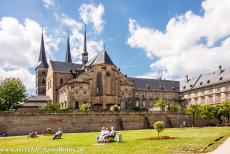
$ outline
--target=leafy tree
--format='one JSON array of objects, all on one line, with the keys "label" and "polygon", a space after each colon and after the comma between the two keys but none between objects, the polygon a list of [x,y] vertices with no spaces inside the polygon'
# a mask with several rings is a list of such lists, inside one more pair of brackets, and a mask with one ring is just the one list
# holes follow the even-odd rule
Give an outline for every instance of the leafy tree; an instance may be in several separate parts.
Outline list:
[{"label": "leafy tree", "polygon": [[112,108],[110,110],[113,112],[119,112],[120,111],[120,107],[118,105],[114,105],[110,107]]},{"label": "leafy tree", "polygon": [[130,110],[135,109],[136,105],[135,107],[135,102],[130,100],[128,101],[126,101],[125,104],[125,108]]},{"label": "leafy tree", "polygon": [[230,101],[229,100],[224,102],[221,104],[221,112],[223,115],[223,116],[227,118],[228,125],[229,125],[230,117]]},{"label": "leafy tree", "polygon": [[49,103],[42,105],[39,109],[39,110],[46,111],[51,111],[58,112],[62,109],[60,109],[60,105],[56,103],[49,102]]},{"label": "leafy tree", "polygon": [[11,109],[16,109],[22,105],[22,103],[26,101],[27,94],[26,93],[26,89],[24,85],[20,79],[14,78],[7,78],[1,81],[0,82],[0,110],[5,111],[7,111]]},{"label": "leafy tree", "polygon": [[170,106],[169,111],[169,112],[173,112],[174,113],[182,110],[181,106],[177,103],[174,103]]},{"label": "leafy tree", "polygon": [[158,121],[156,122],[155,122],[153,126],[156,130],[158,133],[158,140],[159,138],[159,134],[165,127],[165,125],[163,121]]},{"label": "leafy tree", "polygon": [[164,111],[165,110],[165,106],[166,104],[164,99],[163,98],[159,98],[156,102],[155,106],[158,107],[160,107],[161,111]]},{"label": "leafy tree", "polygon": [[191,119],[192,117],[192,121],[194,127],[195,125],[195,118],[198,118],[200,114],[200,105],[192,104],[191,104],[187,106],[186,109],[186,115],[188,115]]},{"label": "leafy tree", "polygon": [[223,114],[222,106],[223,105],[219,104],[215,106],[214,105],[213,114],[214,118],[218,119],[219,123],[222,123],[222,119],[221,118]]},{"label": "leafy tree", "polygon": [[80,110],[81,112],[85,112],[89,110],[90,106],[90,104],[86,103],[85,103],[80,106]]},{"label": "leafy tree", "polygon": [[214,106],[210,105],[202,105],[200,108],[200,114],[201,118],[209,120],[208,121],[208,126],[210,123],[210,121],[213,117],[214,119],[214,108],[215,110]]}]

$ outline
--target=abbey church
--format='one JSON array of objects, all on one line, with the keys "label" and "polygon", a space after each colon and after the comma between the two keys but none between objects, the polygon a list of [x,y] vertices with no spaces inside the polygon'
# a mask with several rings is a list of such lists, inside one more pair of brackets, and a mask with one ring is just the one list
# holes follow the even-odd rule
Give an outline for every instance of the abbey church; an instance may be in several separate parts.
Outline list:
[{"label": "abbey church", "polygon": [[117,66],[113,62],[105,48],[101,51],[93,58],[89,60],[88,59],[87,43],[86,30],[84,32],[84,44],[82,52],[82,63],[76,63],[72,62],[69,38],[67,39],[67,43],[65,59],[62,61],[55,61],[51,60],[47,62],[44,39],[42,33],[38,66],[36,66],[36,92],[37,96],[43,96],[53,103],[58,103],[64,109],[79,109],[80,105],[84,103],[89,103],[92,109],[98,110],[107,109],[116,104],[125,109],[125,102],[130,101],[135,102],[135,107],[142,109],[152,109],[157,99],[161,98],[165,99],[167,106],[175,102],[184,103],[206,103],[215,104],[230,99],[230,69],[223,69],[220,65],[217,71],[209,73],[200,74],[194,77],[187,77],[186,80],[180,81],[157,79],[149,79],[129,77],[123,74]]}]

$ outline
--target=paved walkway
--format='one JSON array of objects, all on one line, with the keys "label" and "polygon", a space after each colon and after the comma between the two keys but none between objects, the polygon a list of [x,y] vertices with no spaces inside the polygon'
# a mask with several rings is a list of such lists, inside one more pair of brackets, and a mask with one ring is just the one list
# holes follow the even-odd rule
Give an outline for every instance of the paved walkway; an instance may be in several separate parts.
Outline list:
[{"label": "paved walkway", "polygon": [[230,136],[228,139],[223,142],[223,144],[221,144],[218,148],[213,151],[207,154],[230,154]]}]

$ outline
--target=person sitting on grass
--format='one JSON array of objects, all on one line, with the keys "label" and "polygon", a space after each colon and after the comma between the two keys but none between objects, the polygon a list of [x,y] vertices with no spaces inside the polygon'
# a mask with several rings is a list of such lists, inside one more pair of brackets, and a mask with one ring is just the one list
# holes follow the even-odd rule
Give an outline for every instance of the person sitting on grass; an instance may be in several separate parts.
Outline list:
[{"label": "person sitting on grass", "polygon": [[53,140],[58,139],[60,139],[62,137],[63,131],[59,128],[57,132],[54,134],[53,139]]},{"label": "person sitting on grass", "polygon": [[104,135],[106,132],[106,131],[105,127],[102,127],[100,136],[99,137],[99,141],[102,141],[102,139]]},{"label": "person sitting on grass", "polygon": [[37,132],[33,129],[31,133],[29,134],[31,138],[39,137],[37,135]]},{"label": "person sitting on grass", "polygon": [[104,137],[105,140],[111,137],[115,137],[115,132],[114,127],[111,127],[110,132],[106,135]]},{"label": "person sitting on grass", "polygon": [[110,132],[108,128],[104,128],[106,129],[104,131],[100,131],[102,132],[99,138],[99,143],[104,142],[105,136],[107,136],[109,133]]}]

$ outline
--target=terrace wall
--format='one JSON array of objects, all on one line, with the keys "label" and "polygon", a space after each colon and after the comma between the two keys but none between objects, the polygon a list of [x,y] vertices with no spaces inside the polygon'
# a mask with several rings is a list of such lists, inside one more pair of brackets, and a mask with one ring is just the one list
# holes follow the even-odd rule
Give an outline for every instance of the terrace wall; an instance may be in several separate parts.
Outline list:
[{"label": "terrace wall", "polygon": [[[187,126],[191,126],[192,120],[188,118],[181,114],[176,115],[170,114],[159,113],[143,112],[130,112],[110,113],[112,112],[104,113],[39,113],[33,112],[35,113],[21,112],[17,112],[13,113],[0,113],[0,132],[6,132],[10,135],[24,135],[29,133],[33,128],[40,133],[44,132],[47,128],[51,128],[56,131],[58,128],[62,128],[64,132],[81,132],[100,131],[102,126],[109,127],[114,126],[116,130],[120,130],[141,129],[148,128],[152,127],[153,123],[160,120],[165,122],[167,127],[180,127],[183,123]],[[203,120],[198,120],[196,125],[207,125],[207,121]]]}]

